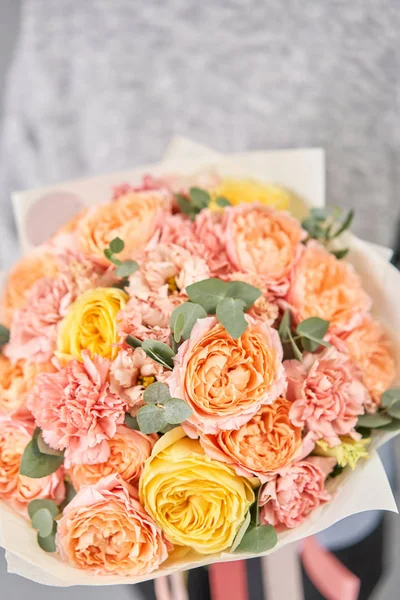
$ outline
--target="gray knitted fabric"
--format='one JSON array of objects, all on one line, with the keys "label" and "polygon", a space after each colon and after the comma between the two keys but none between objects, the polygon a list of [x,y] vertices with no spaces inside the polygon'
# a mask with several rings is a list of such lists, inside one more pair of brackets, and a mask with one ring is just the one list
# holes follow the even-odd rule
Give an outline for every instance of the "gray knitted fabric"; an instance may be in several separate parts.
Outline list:
[{"label": "gray knitted fabric", "polygon": [[[10,191],[131,166],[158,159],[174,133],[188,136],[221,151],[295,147],[317,145],[327,150],[329,202],[357,208],[356,230],[366,238],[386,244],[392,241],[395,214],[400,207],[399,47],[400,9],[399,0],[205,0],[26,0],[23,7],[21,32],[6,96],[0,179],[1,203],[8,204]],[[9,210],[2,220],[1,240],[3,261],[9,260],[12,233]]]}]

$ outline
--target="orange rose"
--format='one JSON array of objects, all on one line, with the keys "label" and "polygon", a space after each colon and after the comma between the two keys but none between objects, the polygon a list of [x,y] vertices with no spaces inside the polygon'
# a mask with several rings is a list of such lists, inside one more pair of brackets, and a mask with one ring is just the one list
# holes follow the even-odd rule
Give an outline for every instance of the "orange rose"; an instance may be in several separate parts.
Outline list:
[{"label": "orange rose", "polygon": [[221,431],[215,435],[200,434],[200,441],[207,455],[216,460],[227,463],[234,468],[238,475],[246,476],[253,475],[259,477],[262,483],[265,479],[265,474],[285,467],[291,463],[302,442],[302,429],[294,426],[289,419],[289,414],[292,403],[283,398],[279,398],[271,405],[263,406],[253,418],[238,429],[229,431]]},{"label": "orange rose", "polygon": [[110,452],[110,456],[106,462],[97,464],[92,464],[74,465],[70,470],[71,481],[75,489],[77,490],[84,485],[89,485],[94,484],[102,478],[112,474],[119,474],[124,481],[131,484],[136,484],[142,472],[144,465],[146,459],[150,456],[152,448],[157,438],[155,435],[147,436],[141,432],[132,430],[123,425],[117,426],[117,432],[113,438],[108,441]]},{"label": "orange rose", "polygon": [[345,333],[339,336],[345,343],[351,359],[361,370],[363,375],[364,383],[369,392],[372,400],[366,404],[368,412],[375,412],[376,408],[381,404],[381,396],[385,390],[391,386],[396,378],[396,367],[393,350],[392,346],[382,326],[376,321],[367,315],[358,326],[348,333]]},{"label": "orange rose", "polygon": [[0,317],[1,322],[8,327],[10,327],[14,311],[24,307],[26,303],[26,297],[29,290],[36,281],[44,277],[55,277],[57,273],[57,264],[55,258],[51,253],[41,250],[24,258],[15,265],[9,274],[1,302]]},{"label": "orange rose", "polygon": [[110,263],[104,256],[104,250],[114,238],[119,237],[125,242],[125,248],[117,257],[122,260],[134,258],[138,253],[143,250],[157,229],[163,209],[169,209],[170,199],[169,193],[161,190],[154,191],[132,192],[121,197],[110,204],[97,206],[86,213],[77,225],[77,238],[79,249],[87,255],[97,258],[106,265]]},{"label": "orange rose", "polygon": [[173,396],[185,399],[194,412],[185,423],[185,429],[191,436],[190,425],[206,433],[214,434],[221,430],[236,429],[248,421],[258,412],[262,405],[273,403],[285,388],[286,383],[282,360],[282,347],[277,332],[264,323],[259,323],[246,316],[249,326],[240,338],[236,340],[231,337],[217,319],[212,317],[199,320],[193,328],[189,339],[181,345],[175,360],[175,366],[168,382]]},{"label": "orange rose", "polygon": [[0,414],[7,415],[18,413],[21,415],[27,412],[26,405],[26,397],[32,388],[39,373],[44,371],[51,372],[55,370],[51,363],[28,363],[24,360],[20,360],[13,364],[3,353],[0,357]]},{"label": "orange rose", "polygon": [[309,242],[305,248],[300,259],[296,265],[287,299],[297,323],[311,317],[319,317],[330,322],[330,331],[336,333],[353,329],[362,319],[371,306],[371,300],[367,294],[362,288],[360,278],[350,264],[343,260],[339,260],[316,242]]}]

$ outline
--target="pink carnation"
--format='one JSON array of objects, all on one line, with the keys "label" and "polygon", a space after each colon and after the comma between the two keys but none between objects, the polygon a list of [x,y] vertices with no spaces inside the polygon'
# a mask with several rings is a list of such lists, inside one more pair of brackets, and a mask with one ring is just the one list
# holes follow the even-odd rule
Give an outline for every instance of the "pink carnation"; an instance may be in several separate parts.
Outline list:
[{"label": "pink carnation", "polygon": [[357,440],[358,436],[354,430],[358,416],[364,413],[364,406],[369,397],[368,393],[360,378],[358,370],[352,365],[347,355],[339,352],[334,348],[330,348],[317,355],[309,353],[304,356],[302,364],[295,360],[289,360],[284,362],[288,383],[287,398],[294,402],[290,412],[291,421],[298,427],[305,427],[307,431],[312,432],[315,440],[324,438],[331,447],[341,443],[339,436],[349,434]]},{"label": "pink carnation", "polygon": [[293,528],[299,526],[314,509],[332,498],[325,488],[325,480],[337,462],[334,458],[309,457],[308,459],[294,464],[283,469],[279,473],[269,474],[270,479],[262,488],[259,499],[259,506],[261,506],[260,519],[262,524],[269,524],[280,530],[284,528]]},{"label": "pink carnation", "polygon": [[37,378],[35,388],[27,404],[34,416],[37,424],[42,429],[44,440],[54,449],[65,450],[65,463],[67,468],[72,464],[90,464],[104,462],[108,459],[110,450],[107,441],[115,435],[117,425],[123,423],[127,403],[111,391],[107,378],[110,364],[109,360],[96,355],[91,358],[89,352],[82,352],[83,362],[72,360],[57,373],[41,373]]},{"label": "pink carnation", "polygon": [[226,249],[226,236],[223,227],[223,213],[217,211],[213,212],[208,209],[203,209],[197,216],[194,223],[194,232],[196,240],[202,245],[204,249],[203,254],[210,268],[212,275],[223,278],[227,274],[232,272],[233,268]]}]

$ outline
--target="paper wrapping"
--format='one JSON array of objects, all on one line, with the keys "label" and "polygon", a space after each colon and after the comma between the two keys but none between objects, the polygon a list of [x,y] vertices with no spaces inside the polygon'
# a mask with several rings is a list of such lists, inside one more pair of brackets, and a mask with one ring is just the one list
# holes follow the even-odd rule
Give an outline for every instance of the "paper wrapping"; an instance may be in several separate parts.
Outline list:
[{"label": "paper wrapping", "polygon": [[[319,149],[248,153],[230,156],[222,156],[192,142],[179,138],[174,140],[167,152],[167,160],[156,165],[151,165],[129,171],[16,194],[13,198],[22,245],[25,253],[35,245],[29,230],[29,220],[43,197],[62,198],[75,197],[75,206],[88,206],[109,200],[114,186],[122,182],[137,183],[145,172],[157,175],[176,173],[190,174],[205,168],[211,168],[221,175],[251,177],[283,185],[300,196],[311,206],[323,206],[325,202],[324,153]],[[5,548],[9,571],[39,583],[56,586],[87,585],[110,585],[134,583],[170,574],[181,569],[190,569],[216,562],[253,558],[253,554],[233,554],[225,553],[203,557],[192,552],[173,564],[168,561],[156,572],[142,577],[94,576],[62,562],[56,554],[47,554],[38,547],[35,532],[29,523],[4,503],[0,501],[0,545]],[[371,510],[384,510],[397,512],[396,504],[382,464],[375,449],[390,439],[396,433],[382,433],[374,436],[371,458],[367,461],[360,461],[355,471],[346,470],[329,484],[335,495],[333,501],[314,511],[302,525],[279,535],[277,546],[266,555],[286,545],[314,534],[353,514]],[[351,247],[347,259],[353,264],[362,278],[364,286],[373,299],[374,313],[388,328],[396,349],[396,359],[400,366],[400,274],[388,261],[390,250],[366,243],[349,234],[342,244]],[[183,150],[186,159],[178,158]]]}]

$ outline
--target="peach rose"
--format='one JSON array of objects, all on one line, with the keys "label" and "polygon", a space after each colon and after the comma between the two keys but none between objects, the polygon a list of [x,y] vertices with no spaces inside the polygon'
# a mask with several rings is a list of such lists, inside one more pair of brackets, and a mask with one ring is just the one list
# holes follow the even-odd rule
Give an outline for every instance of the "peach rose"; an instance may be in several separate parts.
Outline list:
[{"label": "peach rose", "polygon": [[28,363],[24,359],[13,363],[4,355],[0,354],[0,415],[12,415],[25,416],[30,414],[26,406],[27,395],[33,388],[36,377],[42,371],[51,372],[55,370],[51,363]]},{"label": "peach rose", "polygon": [[302,429],[294,426],[290,421],[289,414],[292,403],[279,397],[272,405],[265,405],[246,423],[236,430],[226,431],[221,431],[214,435],[200,433],[200,442],[208,456],[216,460],[227,463],[234,468],[238,475],[247,476],[255,475],[263,482],[267,473],[283,468],[292,462],[302,443]]},{"label": "peach rose", "polygon": [[318,317],[330,321],[330,332],[337,333],[343,331],[349,331],[359,324],[371,306],[371,300],[361,286],[361,280],[351,265],[343,260],[339,260],[316,242],[309,242],[305,248],[295,268],[290,289],[287,298],[296,322],[312,317]]},{"label": "peach rose", "polygon": [[146,459],[150,456],[152,448],[158,437],[157,435],[148,436],[138,431],[133,430],[123,425],[118,425],[115,436],[108,441],[110,452],[108,460],[104,463],[76,465],[72,466],[69,472],[73,486],[78,491],[82,486],[95,484],[102,478],[114,474],[118,474],[126,482],[132,484],[137,484],[145,463]]},{"label": "peach rose", "polygon": [[269,290],[278,296],[284,296],[288,291],[291,273],[301,250],[301,242],[305,235],[298,221],[285,212],[257,204],[249,204],[226,209],[224,213],[224,230],[227,254],[235,270],[256,274],[262,279]]},{"label": "peach rose", "polygon": [[396,378],[396,366],[393,348],[387,335],[381,324],[369,316],[366,316],[361,323],[349,332],[344,333],[339,336],[344,343],[351,359],[360,369],[363,376],[364,383],[370,394],[370,398],[366,403],[367,412],[375,412],[377,408],[381,403],[381,396],[387,388],[391,386]]},{"label": "peach rose", "polygon": [[349,360],[347,355],[339,352],[333,346],[318,354],[306,353],[303,357],[303,362],[292,360],[285,361],[284,365],[288,382],[287,398],[293,402],[290,412],[290,418],[294,425],[301,427],[314,434],[314,440],[325,439],[331,447],[340,444],[340,435],[350,435],[356,439],[357,435],[354,430],[359,415],[364,414],[364,407],[369,398],[368,392],[361,381],[359,371]]},{"label": "peach rose", "polygon": [[285,389],[286,383],[282,360],[282,347],[277,332],[264,323],[258,323],[246,315],[249,326],[239,339],[233,339],[214,316],[198,320],[192,330],[190,338],[181,345],[175,359],[175,366],[168,380],[172,396],[182,398],[191,406],[193,413],[185,423],[185,428],[189,435],[195,435],[192,425],[207,434],[216,434],[220,430],[237,429],[252,418],[264,404],[272,404]]},{"label": "peach rose", "polygon": [[64,471],[62,467],[55,473],[43,478],[35,479],[20,475],[19,470],[22,455],[26,446],[31,440],[35,426],[32,421],[19,420],[14,418],[12,421],[8,419],[0,419],[0,497],[10,503],[20,514],[27,515],[27,506],[33,499],[50,499],[59,504],[63,501],[65,496]]},{"label": "peach rose", "polygon": [[55,277],[57,273],[57,263],[54,256],[50,252],[40,249],[19,261],[11,270],[6,283],[2,298],[0,309],[0,321],[9,328],[11,326],[13,314],[18,309],[24,308],[27,303],[27,294],[35,282],[44,277]]},{"label": "peach rose", "polygon": [[332,458],[310,457],[306,460],[297,462],[275,474],[270,474],[270,479],[261,490],[259,498],[259,506],[261,506],[260,519],[262,524],[272,524],[278,531],[286,528],[293,528],[299,526],[313,510],[322,504],[330,500],[331,496],[325,488],[325,480],[336,464],[336,460]]},{"label": "peach rose", "polygon": [[116,474],[102,479],[95,485],[83,487],[66,507],[58,524],[56,543],[62,559],[77,568],[99,575],[115,574],[132,576],[146,574],[155,570],[168,558],[168,546],[162,533],[138,501],[135,489],[124,482]]},{"label": "peach rose", "polygon": [[143,250],[161,224],[163,212],[170,208],[171,199],[169,193],[162,190],[154,191],[132,192],[119,198],[110,204],[97,206],[89,211],[78,223],[76,232],[78,247],[86,255],[96,257],[105,264],[109,262],[104,256],[104,250],[113,238],[120,237],[125,243],[125,249],[117,256],[122,260],[135,258],[139,252]]}]

